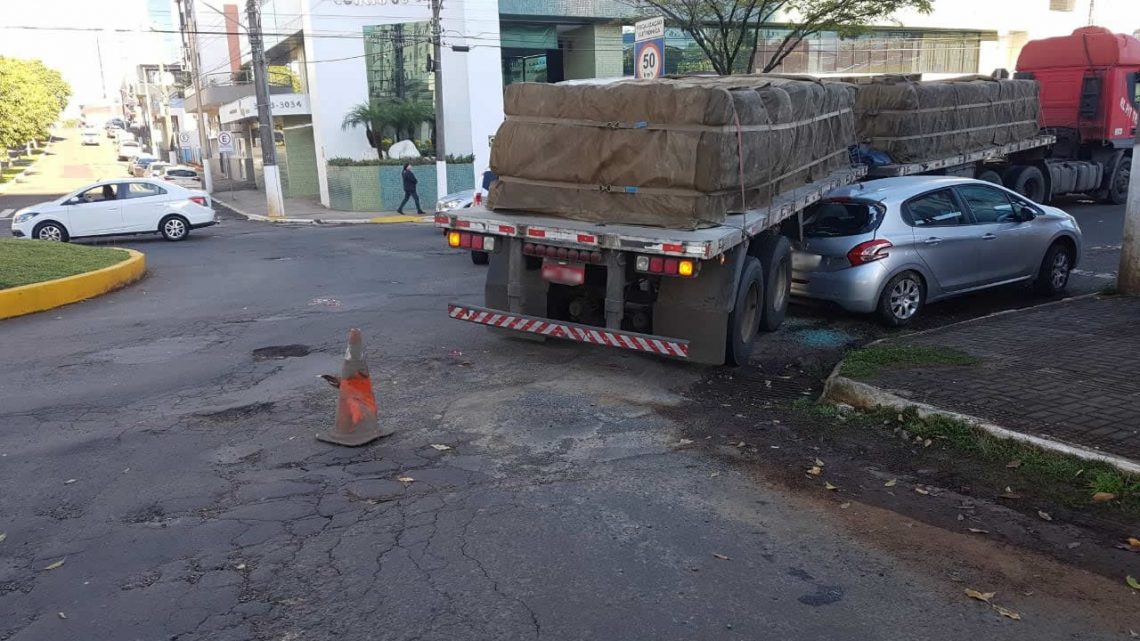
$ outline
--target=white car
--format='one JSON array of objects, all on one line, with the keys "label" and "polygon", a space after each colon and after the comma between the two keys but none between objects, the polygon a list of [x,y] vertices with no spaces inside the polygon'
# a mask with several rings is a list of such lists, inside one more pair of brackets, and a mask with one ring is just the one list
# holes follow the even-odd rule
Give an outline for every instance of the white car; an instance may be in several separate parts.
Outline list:
[{"label": "white car", "polygon": [[190,189],[200,189],[202,185],[202,179],[200,173],[196,170],[192,168],[180,165],[172,166],[167,165],[162,174],[162,180]]},{"label": "white car", "polygon": [[100,139],[99,132],[93,128],[84,129],[81,135],[81,144],[85,146],[92,145],[96,146],[100,145]]},{"label": "white car", "polygon": [[129,140],[124,140],[119,143],[117,155],[117,159],[120,161],[126,161],[135,158],[142,152],[139,144],[137,141]]},{"label": "white car", "polygon": [[214,225],[218,222],[209,197],[205,191],[187,189],[177,185],[153,179],[137,178],[101,181],[55,200],[18,210],[13,218],[12,233],[14,237],[65,242],[74,238],[111,235],[158,233],[171,242],[184,240],[191,230]]}]

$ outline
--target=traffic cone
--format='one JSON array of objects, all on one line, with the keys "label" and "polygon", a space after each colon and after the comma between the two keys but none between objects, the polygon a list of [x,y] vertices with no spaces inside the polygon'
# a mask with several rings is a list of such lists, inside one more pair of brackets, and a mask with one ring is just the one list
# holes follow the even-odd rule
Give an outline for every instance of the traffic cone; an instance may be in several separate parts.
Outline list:
[{"label": "traffic cone", "polygon": [[346,446],[359,446],[395,432],[391,429],[382,430],[378,424],[376,404],[368,368],[364,356],[363,342],[360,329],[350,329],[341,377],[322,376],[331,384],[339,389],[339,397],[334,428],[329,432],[317,435],[318,440]]}]

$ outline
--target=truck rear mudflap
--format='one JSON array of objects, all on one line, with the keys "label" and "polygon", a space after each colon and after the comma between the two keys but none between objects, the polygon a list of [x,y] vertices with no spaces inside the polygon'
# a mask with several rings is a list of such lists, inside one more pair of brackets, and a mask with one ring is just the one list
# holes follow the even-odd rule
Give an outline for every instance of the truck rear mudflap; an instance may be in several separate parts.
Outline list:
[{"label": "truck rear mudflap", "polygon": [[542,336],[654,354],[680,359],[689,359],[689,341],[620,330],[602,328],[563,321],[559,321],[467,305],[449,304],[449,314],[451,318],[498,328]]}]

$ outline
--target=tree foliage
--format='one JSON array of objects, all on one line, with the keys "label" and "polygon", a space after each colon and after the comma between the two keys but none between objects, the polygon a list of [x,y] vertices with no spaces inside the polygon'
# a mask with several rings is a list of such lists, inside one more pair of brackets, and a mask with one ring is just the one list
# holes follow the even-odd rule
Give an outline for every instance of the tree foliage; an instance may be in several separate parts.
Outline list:
[{"label": "tree foliage", "polygon": [[358,104],[346,114],[341,127],[346,130],[358,126],[364,126],[370,142],[376,148],[379,155],[384,151],[380,143],[386,133],[391,131],[397,139],[409,139],[415,137],[416,128],[423,123],[434,121],[434,107],[429,103],[398,98],[390,98],[385,100]]},{"label": "tree foliage", "polygon": [[48,136],[50,127],[66,106],[71,93],[70,87],[57,70],[49,68],[40,61],[0,56],[0,149],[22,145],[34,139],[41,139]]},{"label": "tree foliage", "polygon": [[[924,13],[931,11],[931,0],[625,0],[649,14],[664,16],[668,25],[682,30],[689,34],[708,59],[714,71],[722,75],[752,71],[754,65],[764,72],[772,71],[807,38],[823,31],[837,32],[842,37],[850,37],[866,30],[868,24],[887,19],[901,9],[915,9]],[[754,60],[762,40],[761,32],[766,27],[780,27],[788,32],[777,41],[775,49],[766,61]]]}]

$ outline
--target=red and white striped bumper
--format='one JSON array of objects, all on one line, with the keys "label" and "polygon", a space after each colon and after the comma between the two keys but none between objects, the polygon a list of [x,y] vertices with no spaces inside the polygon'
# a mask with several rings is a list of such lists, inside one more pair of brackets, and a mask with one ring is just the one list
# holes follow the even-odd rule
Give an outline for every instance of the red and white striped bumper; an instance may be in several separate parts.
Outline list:
[{"label": "red and white striped bumper", "polygon": [[579,342],[651,353],[676,358],[688,359],[689,347],[688,341],[609,329],[519,315],[486,308],[448,304],[450,318],[506,329]]}]

